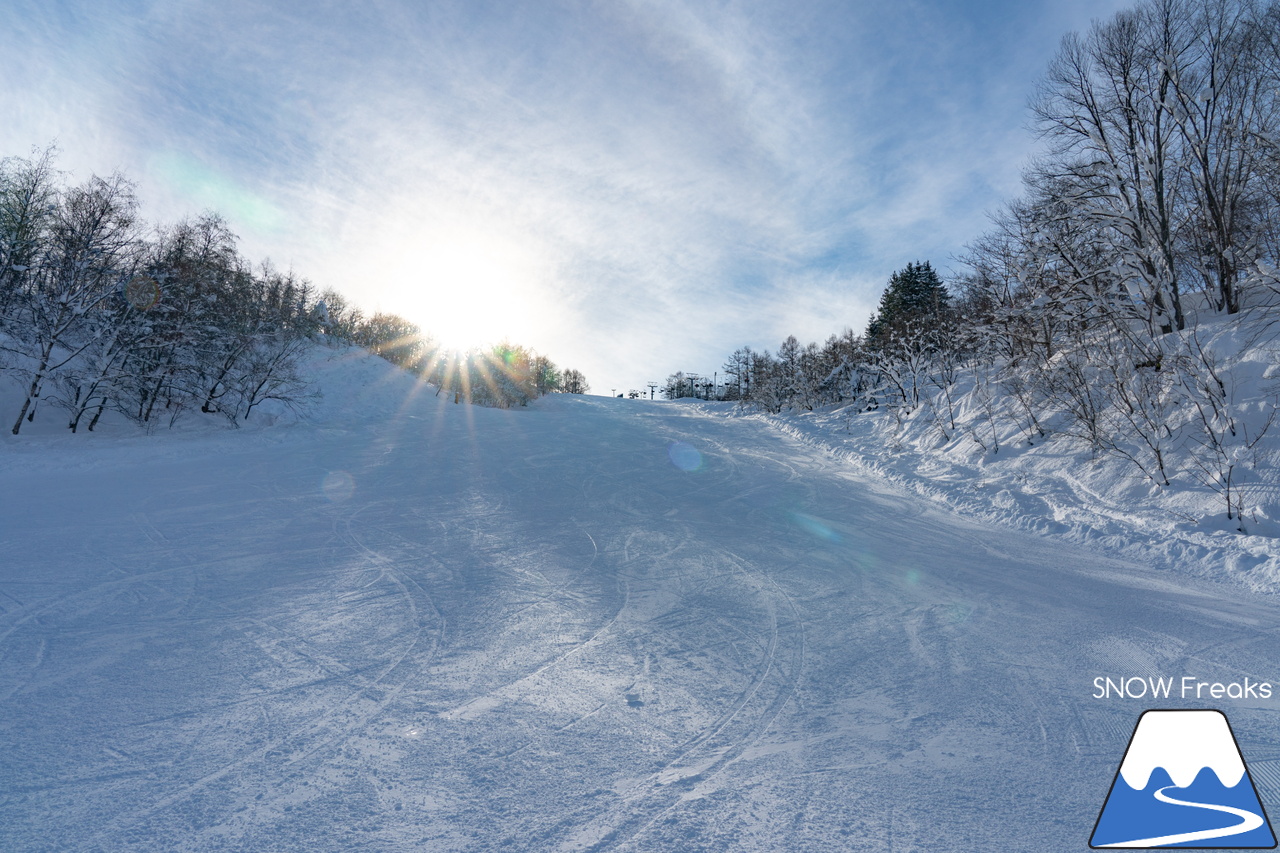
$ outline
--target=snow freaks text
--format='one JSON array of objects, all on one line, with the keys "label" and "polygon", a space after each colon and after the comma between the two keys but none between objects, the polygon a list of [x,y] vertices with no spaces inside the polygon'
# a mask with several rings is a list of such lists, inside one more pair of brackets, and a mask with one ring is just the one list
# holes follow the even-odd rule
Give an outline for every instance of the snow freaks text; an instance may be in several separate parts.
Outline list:
[{"label": "snow freaks text", "polygon": [[1116,678],[1100,676],[1093,679],[1093,699],[1125,698],[1130,699],[1156,698],[1207,699],[1268,699],[1272,697],[1272,685],[1268,682],[1258,682],[1246,677],[1242,680],[1227,683],[1203,681],[1193,676],[1184,676],[1179,679],[1170,677],[1137,676]]}]

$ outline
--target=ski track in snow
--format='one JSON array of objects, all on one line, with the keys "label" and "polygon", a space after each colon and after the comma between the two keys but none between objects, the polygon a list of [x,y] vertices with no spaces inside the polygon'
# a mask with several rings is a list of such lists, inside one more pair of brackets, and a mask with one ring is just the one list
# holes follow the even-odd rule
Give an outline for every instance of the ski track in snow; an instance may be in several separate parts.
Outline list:
[{"label": "ski track in snow", "polygon": [[[961,518],[752,419],[721,418],[691,406],[593,398],[545,399],[526,411],[469,410],[423,393],[378,414],[256,433],[67,445],[7,462],[0,591],[0,849],[8,851],[730,851],[1083,850],[1143,700],[1093,700],[1094,676],[1193,675],[1203,680],[1269,680],[1280,651],[1274,600]],[[1226,705],[1265,802],[1280,790],[1275,700]],[[675,440],[702,453],[701,469],[682,471],[666,455]]]}]

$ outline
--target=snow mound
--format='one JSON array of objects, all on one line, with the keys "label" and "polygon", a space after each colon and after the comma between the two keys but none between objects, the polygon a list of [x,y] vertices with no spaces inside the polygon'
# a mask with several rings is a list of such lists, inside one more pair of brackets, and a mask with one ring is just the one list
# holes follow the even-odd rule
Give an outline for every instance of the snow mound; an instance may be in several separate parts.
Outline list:
[{"label": "snow mound", "polygon": [[[410,416],[422,416],[437,411],[446,401],[443,395],[438,396],[436,387],[384,359],[356,346],[328,347],[317,344],[303,361],[301,372],[316,394],[300,419],[310,423],[335,425],[391,417],[398,413]],[[282,417],[285,413],[278,406],[272,413]]]},{"label": "snow mound", "polygon": [[[69,434],[65,412],[51,399],[41,400],[35,419],[22,425],[20,439],[54,437],[89,441],[107,436],[131,436],[221,432],[237,428],[250,431],[293,425],[339,426],[402,415],[421,417],[438,410],[447,401],[436,393],[436,387],[358,346],[314,343],[305,351],[298,367],[305,387],[293,401],[266,400],[254,409],[249,418],[233,425],[223,415],[188,409],[177,413],[160,412],[148,426],[134,423],[118,412],[107,411],[92,434],[82,428],[78,436]],[[13,375],[0,371],[0,420],[5,438],[13,439],[9,432],[26,392]]]}]

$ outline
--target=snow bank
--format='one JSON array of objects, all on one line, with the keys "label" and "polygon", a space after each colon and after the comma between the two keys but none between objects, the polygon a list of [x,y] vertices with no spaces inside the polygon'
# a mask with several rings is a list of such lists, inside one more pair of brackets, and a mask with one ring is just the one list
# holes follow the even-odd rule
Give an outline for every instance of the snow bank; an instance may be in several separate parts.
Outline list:
[{"label": "snow bank", "polygon": [[[1280,592],[1280,541],[1276,537],[1276,504],[1280,485],[1273,466],[1262,473],[1269,479],[1252,483],[1257,519],[1247,535],[1237,532],[1220,511],[1216,494],[1190,486],[1162,488],[1142,481],[1126,463],[1116,459],[1091,459],[1087,452],[1056,441],[1037,446],[1007,445],[997,453],[986,452],[961,436],[940,447],[936,442],[886,443],[889,427],[883,414],[836,411],[775,415],[738,413],[770,423],[777,430],[829,453],[836,460],[889,481],[971,517],[1012,526],[1146,562],[1153,567],[1230,581],[1259,592]],[[729,405],[714,407],[727,414],[736,411]]]},{"label": "snow bank", "polygon": [[[1231,581],[1268,594],[1280,590],[1280,424],[1273,426],[1234,471],[1245,499],[1244,534],[1226,516],[1222,495],[1208,486],[1192,461],[1193,448],[1186,443],[1170,451],[1171,487],[1157,486],[1131,463],[1115,455],[1092,455],[1082,443],[1051,432],[1046,438],[1022,429],[1006,414],[993,424],[970,378],[955,388],[956,427],[943,432],[926,405],[900,420],[887,410],[860,412],[851,407],[767,415],[726,404],[698,404],[709,412],[759,419],[788,435],[825,450],[833,459],[871,473],[970,516],[1009,525],[1140,560],[1153,567]],[[1221,357],[1221,366],[1241,432],[1255,436],[1272,413],[1280,362],[1274,349],[1239,337],[1239,332],[1224,325],[1201,332]]]}]

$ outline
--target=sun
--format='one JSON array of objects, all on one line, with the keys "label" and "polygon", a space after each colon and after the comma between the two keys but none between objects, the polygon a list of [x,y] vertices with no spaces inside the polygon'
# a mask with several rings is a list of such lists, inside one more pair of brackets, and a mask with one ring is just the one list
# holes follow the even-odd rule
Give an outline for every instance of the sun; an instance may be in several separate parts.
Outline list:
[{"label": "sun", "polygon": [[445,229],[423,236],[398,271],[389,298],[404,306],[404,315],[448,350],[464,350],[505,340],[526,342],[547,321],[549,312],[539,294],[545,280],[544,267],[533,248],[501,235],[468,229]]}]

